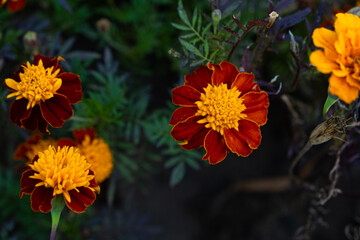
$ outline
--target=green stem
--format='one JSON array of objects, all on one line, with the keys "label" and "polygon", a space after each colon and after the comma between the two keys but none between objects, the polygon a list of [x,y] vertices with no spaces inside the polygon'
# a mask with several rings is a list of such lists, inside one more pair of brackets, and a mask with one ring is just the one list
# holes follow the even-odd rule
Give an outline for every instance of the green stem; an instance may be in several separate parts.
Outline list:
[{"label": "green stem", "polygon": [[56,233],[62,210],[63,210],[65,204],[64,201],[63,197],[58,195],[55,198],[52,202],[53,203],[53,207],[51,211],[52,225],[50,240],[55,240]]}]

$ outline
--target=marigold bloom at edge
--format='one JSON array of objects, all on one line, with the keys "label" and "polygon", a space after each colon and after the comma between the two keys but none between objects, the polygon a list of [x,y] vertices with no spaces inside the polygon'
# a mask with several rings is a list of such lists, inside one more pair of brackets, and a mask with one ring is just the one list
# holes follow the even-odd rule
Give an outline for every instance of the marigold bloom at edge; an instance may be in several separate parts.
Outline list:
[{"label": "marigold bloom at edge", "polygon": [[10,118],[17,126],[33,131],[38,129],[41,133],[48,134],[48,127],[49,123],[53,127],[58,128],[62,126],[66,120],[70,118],[73,114],[73,110],[71,105],[81,101],[82,95],[81,81],[78,75],[71,73],[64,72],[61,66],[58,62],[63,59],[61,57],[55,58],[51,58],[37,54],[35,55],[33,64],[27,63],[21,66],[19,70],[15,72],[11,78],[5,79],[5,86],[12,92],[6,98],[16,97],[10,108]]},{"label": "marigold bloom at edge", "polygon": [[347,13],[337,13],[334,25],[335,32],[325,28],[319,28],[315,29],[312,36],[314,45],[323,49],[319,49],[311,53],[310,57],[310,61],[317,69],[319,71],[325,74],[331,74],[329,81],[329,92],[334,95],[338,96],[340,99],[349,104],[358,98],[360,87],[360,18],[355,15]]},{"label": "marigold bloom at edge", "polygon": [[26,0],[8,0],[10,1],[4,0],[0,0],[0,6],[6,4],[7,2],[7,7],[8,11],[13,12],[15,12],[23,9],[26,3]]},{"label": "marigold bloom at edge", "polygon": [[172,89],[172,100],[174,104],[181,106],[174,111],[171,120],[169,124],[174,126],[171,132],[172,137],[178,141],[182,141],[181,146],[187,150],[195,149],[204,146],[206,153],[203,159],[208,160],[210,164],[215,164],[223,160],[230,150],[240,156],[247,156],[260,145],[261,137],[260,126],[264,125],[267,121],[267,117],[269,102],[268,96],[266,92],[262,91],[254,80],[254,75],[251,73],[241,72],[232,64],[223,60],[219,65],[211,64],[197,68],[194,72],[185,76],[185,85]]},{"label": "marigold bloom at edge", "polygon": [[31,206],[34,211],[49,212],[52,208],[52,200],[57,194],[62,194],[67,205],[71,210],[78,213],[82,212],[95,201],[96,197],[94,192],[99,188],[94,179],[94,174],[90,169],[90,164],[86,161],[84,156],[80,154],[77,148],[65,146],[56,148],[50,145],[48,149],[39,153],[28,166],[28,168],[23,172],[20,184],[21,188],[20,193],[20,199],[25,194],[31,194]]}]

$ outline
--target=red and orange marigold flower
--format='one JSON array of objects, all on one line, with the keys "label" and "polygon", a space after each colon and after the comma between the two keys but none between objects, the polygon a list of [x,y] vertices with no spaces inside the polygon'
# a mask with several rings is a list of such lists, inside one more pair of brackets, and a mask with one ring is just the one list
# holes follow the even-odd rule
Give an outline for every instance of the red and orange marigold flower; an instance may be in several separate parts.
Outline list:
[{"label": "red and orange marigold flower", "polygon": [[170,125],[174,126],[171,132],[172,137],[178,141],[183,141],[180,145],[187,150],[195,149],[204,146],[206,153],[202,159],[209,160],[210,165],[218,163],[224,159],[230,150],[240,156],[247,156],[260,145],[261,137],[260,126],[264,125],[267,121],[267,117],[269,102],[268,96],[266,92],[262,91],[254,80],[254,75],[251,73],[241,72],[232,64],[223,60],[219,65],[211,64],[197,68],[194,72],[185,76],[185,82],[183,86],[177,87],[172,90],[172,100],[175,105],[181,106],[175,110],[170,121]]},{"label": "red and orange marigold flower", "polygon": [[25,194],[31,194],[31,206],[34,211],[40,211],[44,213],[49,212],[52,208],[52,200],[58,195],[63,195],[66,205],[73,211],[79,213],[84,212],[86,208],[92,204],[96,198],[95,191],[99,191],[99,187],[95,181],[94,173],[90,169],[91,164],[86,161],[84,157],[77,148],[65,146],[56,148],[51,146],[46,150],[38,153],[23,173],[20,184],[21,188],[20,193],[20,199]]},{"label": "red and orange marigold flower", "polygon": [[59,64],[59,60],[64,60],[60,57],[56,58],[51,58],[37,54],[34,58],[33,65],[28,62],[20,67],[20,69],[13,74],[12,77],[5,80],[5,85],[12,93],[7,96],[7,98],[16,97],[10,108],[10,119],[17,125],[26,129],[33,131],[38,129],[41,133],[48,134],[48,123],[53,127],[58,128],[63,125],[65,120],[69,119],[74,114],[71,105],[81,101],[82,95],[81,81],[78,75],[71,73],[64,72],[62,68]]},{"label": "red and orange marigold flower", "polygon": [[314,45],[323,49],[319,49],[311,53],[310,57],[310,61],[317,69],[319,71],[325,74],[331,73],[329,80],[329,92],[334,95],[338,96],[340,99],[349,104],[358,98],[360,87],[360,18],[355,15],[347,13],[337,13],[334,25],[334,31],[324,28],[319,28],[315,29],[312,36]]},{"label": "red and orange marigold flower", "polygon": [[26,0],[0,0],[0,6],[1,6],[7,3],[7,7],[8,11],[13,12],[15,12],[23,9],[26,3]]}]

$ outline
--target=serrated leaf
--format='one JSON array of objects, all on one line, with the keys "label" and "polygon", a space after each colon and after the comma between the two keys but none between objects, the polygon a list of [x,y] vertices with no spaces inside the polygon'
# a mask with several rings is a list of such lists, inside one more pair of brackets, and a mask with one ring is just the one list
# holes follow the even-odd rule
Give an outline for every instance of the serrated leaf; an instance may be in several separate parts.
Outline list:
[{"label": "serrated leaf", "polygon": [[172,26],[180,30],[187,31],[191,30],[191,28],[187,26],[175,23],[171,23]]},{"label": "serrated leaf", "polygon": [[178,14],[180,18],[186,25],[191,26],[191,24],[189,20],[185,10],[183,6],[182,0],[179,0],[178,2],[178,6],[177,11],[178,9]]},{"label": "serrated leaf", "polygon": [[188,50],[192,53],[198,56],[203,57],[203,56],[199,50],[192,44],[180,38],[179,40],[182,45]]},{"label": "serrated leaf", "polygon": [[172,170],[170,178],[170,186],[172,186],[172,187],[176,185],[184,178],[185,174],[185,166],[184,162],[181,162]]},{"label": "serrated leaf", "polygon": [[197,8],[195,8],[193,13],[192,22],[192,26],[194,29],[196,24],[198,13],[197,12]]},{"label": "serrated leaf", "polygon": [[201,34],[201,37],[205,37],[204,36],[208,31],[210,28],[212,24],[213,23],[208,23],[204,28]]},{"label": "serrated leaf", "polygon": [[328,95],[327,98],[323,107],[323,115],[325,119],[326,115],[326,114],[332,105],[336,103],[339,99],[337,96],[331,95],[328,91]]}]

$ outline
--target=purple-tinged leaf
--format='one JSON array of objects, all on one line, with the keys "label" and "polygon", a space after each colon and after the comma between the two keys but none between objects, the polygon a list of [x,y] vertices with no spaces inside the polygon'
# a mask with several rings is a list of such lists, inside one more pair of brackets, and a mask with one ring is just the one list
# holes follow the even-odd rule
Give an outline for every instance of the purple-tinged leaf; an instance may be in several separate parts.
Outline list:
[{"label": "purple-tinged leaf", "polygon": [[241,29],[244,31],[247,29],[245,27],[233,14],[232,18],[234,21],[239,27]]},{"label": "purple-tinged leaf", "polygon": [[278,24],[276,26],[277,33],[278,31],[279,30],[283,30],[295,25],[299,23],[304,20],[307,15],[311,12],[311,8],[306,8],[293,14],[282,18],[278,20]]},{"label": "purple-tinged leaf", "polygon": [[224,27],[224,29],[230,33],[235,36],[239,39],[240,39],[240,36],[235,32],[229,28],[228,27]]},{"label": "purple-tinged leaf", "polygon": [[249,44],[245,49],[242,55],[241,64],[242,67],[244,68],[245,72],[251,72],[251,65],[253,60],[254,54],[250,54],[250,48],[252,45],[253,44]]},{"label": "purple-tinged leaf", "polygon": [[66,0],[58,0],[58,3],[69,12],[72,13],[72,9],[70,5],[68,4]]},{"label": "purple-tinged leaf", "polygon": [[312,31],[319,26],[323,19],[323,17],[325,9],[325,0],[322,0],[318,6],[314,16],[314,18],[312,26]]},{"label": "purple-tinged leaf", "polygon": [[279,2],[275,5],[275,11],[278,12],[280,11],[289,5],[293,2],[295,1],[293,0],[283,0]]},{"label": "purple-tinged leaf", "polygon": [[246,30],[248,31],[252,28],[257,26],[266,25],[268,22],[266,20],[260,19],[254,19],[247,23],[247,27]]}]

